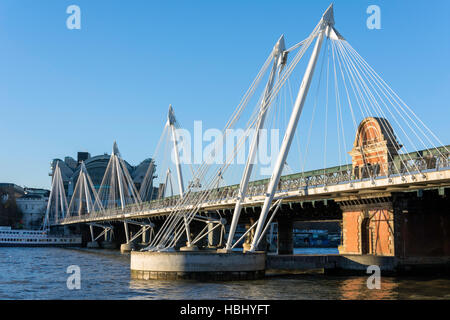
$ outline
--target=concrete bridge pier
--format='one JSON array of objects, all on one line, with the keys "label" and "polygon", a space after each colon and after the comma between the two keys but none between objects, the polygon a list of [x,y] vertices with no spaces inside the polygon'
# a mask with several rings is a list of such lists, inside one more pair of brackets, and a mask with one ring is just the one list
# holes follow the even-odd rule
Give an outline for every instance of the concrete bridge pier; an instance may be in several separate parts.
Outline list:
[{"label": "concrete bridge pier", "polygon": [[279,217],[277,221],[278,223],[278,234],[277,249],[279,255],[289,255],[293,254],[294,243],[293,240],[293,228],[294,222],[292,218],[286,217]]},{"label": "concrete bridge pier", "polygon": [[[206,225],[202,222],[196,221],[192,221],[189,226],[191,241],[194,240],[197,235],[202,231],[205,226]],[[198,241],[195,245],[193,245],[194,250],[199,247],[206,247],[207,245],[207,237],[203,237],[202,239]],[[184,236],[185,242],[184,242],[186,247],[187,245],[187,240],[186,236]],[[185,251],[188,248],[184,248]]]},{"label": "concrete bridge pier", "polygon": [[131,242],[127,243],[121,244],[120,249],[121,253],[131,252],[131,251],[136,249],[136,244],[135,246],[134,242]]},{"label": "concrete bridge pier", "polygon": [[[90,223],[89,226],[90,235],[90,239],[91,240],[86,243],[87,248],[97,248],[114,249],[116,248],[116,244],[112,240],[113,235],[112,226],[107,226],[99,224],[94,223]],[[103,229],[102,233],[101,231],[96,237],[94,231],[94,230],[94,226]],[[99,240],[101,237],[105,237],[103,241]]]},{"label": "concrete bridge pier", "polygon": [[152,240],[151,238],[154,233],[155,224],[151,222],[141,221],[132,221],[128,220],[123,222],[124,229],[120,228],[119,227],[119,231],[123,230],[123,233],[119,233],[118,238],[119,243],[122,243],[120,249],[122,253],[140,249],[148,246]]},{"label": "concrete bridge pier", "polygon": [[[243,252],[245,252],[249,250],[254,237],[255,229],[254,227],[250,232],[248,232],[245,238],[245,240],[243,244]],[[256,251],[263,251],[263,252],[267,251],[267,238],[266,236],[261,239],[261,240],[257,248],[256,247]],[[249,223],[245,225],[246,232],[254,224],[256,220],[254,218],[250,218]]]},{"label": "concrete bridge pier", "polygon": [[[197,250],[199,246],[200,247],[208,245],[207,244],[207,240],[205,237],[198,242],[194,245],[190,247],[188,245],[188,240],[186,234],[186,232],[183,228],[182,233],[178,239],[177,243],[175,245],[175,250],[181,250],[186,251]],[[191,241],[195,239],[195,238],[201,230],[205,227],[204,223],[199,222],[195,221],[193,221],[189,224],[189,228]]]},{"label": "concrete bridge pier", "polygon": [[124,225],[124,229],[126,242],[120,245],[120,249],[121,253],[129,252],[136,248],[133,242],[134,241],[130,241],[130,234],[127,221],[122,224]]},{"label": "concrete bridge pier", "polygon": [[117,245],[116,244],[112,239],[112,230],[107,230],[109,229],[105,230],[104,239],[105,240],[101,243],[101,247],[104,249],[116,249]]},{"label": "concrete bridge pier", "polygon": [[[254,235],[255,230],[254,228],[250,231],[249,231],[245,237],[245,240],[243,244],[243,252],[250,250],[252,240]],[[250,229],[254,222],[254,220],[252,219],[250,219],[250,223],[244,225],[245,228],[246,232]]]},{"label": "concrete bridge pier", "polygon": [[144,230],[141,235],[141,242],[136,246],[143,248],[143,247],[147,247],[149,244],[151,239],[150,238],[150,230]]},{"label": "concrete bridge pier", "polygon": [[149,240],[149,235],[150,231],[148,230],[146,230],[142,232],[142,238],[141,242],[142,244],[146,244],[148,243],[150,239]]},{"label": "concrete bridge pier", "polygon": [[198,280],[216,281],[231,280],[252,280],[264,278],[265,272],[266,256],[264,252],[244,253],[239,252],[221,253],[217,253],[210,250],[199,250],[197,251],[157,252],[148,252],[132,251],[130,259],[131,278],[143,280]]},{"label": "concrete bridge pier", "polygon": [[86,248],[95,249],[100,248],[100,247],[97,241],[89,241],[91,242],[87,242],[86,246],[88,247]]},{"label": "concrete bridge pier", "polygon": [[93,225],[89,225],[90,233],[91,237],[91,241],[87,242],[86,246],[88,247],[86,248],[98,248],[100,247],[97,241],[95,240],[94,233]]},{"label": "concrete bridge pier", "polygon": [[[216,212],[209,212],[208,215],[211,220],[207,221],[207,226],[206,244],[207,248],[216,248],[216,249],[224,247],[225,241],[225,236],[222,231],[227,222],[225,218],[224,220],[221,215]],[[220,221],[220,224],[217,223]]]},{"label": "concrete bridge pier", "polygon": [[450,203],[450,190],[446,189],[441,192],[437,190],[426,190],[407,192],[387,192],[364,196],[354,196],[337,199],[343,211],[343,237],[339,252],[345,264],[341,263],[341,269],[365,270],[375,256],[379,258],[381,270],[399,273],[423,272],[425,270],[441,271],[446,273],[450,272],[450,215],[449,211]]},{"label": "concrete bridge pier", "polygon": [[208,232],[210,232],[207,237],[207,246],[211,248],[216,247],[220,245],[220,235],[221,229],[219,228],[212,230],[214,228],[215,224],[211,223],[208,223]]}]

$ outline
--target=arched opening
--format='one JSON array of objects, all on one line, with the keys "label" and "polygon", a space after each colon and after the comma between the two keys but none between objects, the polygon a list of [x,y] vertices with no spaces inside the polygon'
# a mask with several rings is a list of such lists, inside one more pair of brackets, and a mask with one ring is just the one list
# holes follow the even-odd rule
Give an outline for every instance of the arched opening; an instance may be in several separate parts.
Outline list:
[{"label": "arched opening", "polygon": [[370,252],[370,218],[366,217],[367,218],[364,218],[361,224],[361,254],[369,254]]},{"label": "arched opening", "polygon": [[360,169],[358,165],[354,167],[354,171],[353,175],[354,173],[354,178],[356,179],[360,179]]}]

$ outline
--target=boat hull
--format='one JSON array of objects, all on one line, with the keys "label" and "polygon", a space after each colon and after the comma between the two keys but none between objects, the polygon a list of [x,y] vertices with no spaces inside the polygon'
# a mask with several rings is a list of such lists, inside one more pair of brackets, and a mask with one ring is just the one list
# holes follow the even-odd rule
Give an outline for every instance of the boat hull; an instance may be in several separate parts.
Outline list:
[{"label": "boat hull", "polygon": [[47,243],[49,244],[41,243],[43,244],[35,243],[37,244],[27,243],[0,243],[0,247],[81,247],[82,245],[82,243],[77,243],[61,244]]}]

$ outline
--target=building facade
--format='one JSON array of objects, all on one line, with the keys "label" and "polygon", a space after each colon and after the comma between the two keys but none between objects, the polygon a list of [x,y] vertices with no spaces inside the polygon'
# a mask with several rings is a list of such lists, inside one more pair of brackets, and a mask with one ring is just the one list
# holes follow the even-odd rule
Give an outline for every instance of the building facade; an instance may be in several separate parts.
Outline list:
[{"label": "building facade", "polygon": [[[443,188],[425,188],[421,190],[413,190],[409,192],[398,192],[394,189],[390,190],[381,189],[374,192],[353,195],[335,199],[342,211],[342,240],[338,253],[346,255],[365,255],[389,257],[394,257],[408,263],[412,264],[426,261],[432,264],[433,258],[443,256],[450,257],[450,239],[448,231],[450,226],[450,216],[448,208],[448,192]],[[380,118],[368,117],[361,122],[357,131],[353,148],[349,153],[352,157],[352,164],[353,174],[356,179],[374,179],[378,176],[390,177],[403,171],[403,159],[407,159],[407,155],[397,152],[403,147],[398,144],[391,126],[387,120]],[[435,167],[436,157],[429,151],[417,151],[416,156],[420,155],[427,162],[424,170]]]},{"label": "building facade", "polygon": [[25,229],[37,229],[41,227],[45,214],[49,198],[50,191],[45,189],[28,188],[24,188],[24,195],[21,197],[16,199],[16,203],[18,207],[22,213],[22,224]]},{"label": "building facade", "polygon": [[40,229],[46,210],[50,192],[49,190],[23,187],[21,187],[12,183],[0,183],[0,209],[1,221],[0,225],[6,225],[28,229]]}]

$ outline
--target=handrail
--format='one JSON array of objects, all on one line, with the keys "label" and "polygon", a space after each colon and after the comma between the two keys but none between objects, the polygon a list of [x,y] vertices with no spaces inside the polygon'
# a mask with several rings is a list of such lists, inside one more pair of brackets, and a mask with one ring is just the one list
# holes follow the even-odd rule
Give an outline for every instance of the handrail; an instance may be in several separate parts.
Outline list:
[{"label": "handrail", "polygon": [[[349,165],[342,166],[343,169],[333,172],[327,172],[313,175],[303,176],[300,174],[285,176],[280,181],[278,188],[278,192],[285,192],[312,187],[327,186],[364,180],[365,179],[377,179],[382,177],[389,178],[396,176],[406,176],[426,173],[432,171],[438,171],[443,169],[450,168],[450,154],[444,154],[442,155],[430,155],[426,158],[418,157],[414,159],[403,159],[399,157],[395,160],[390,162],[375,164],[356,169]],[[178,195],[173,197],[164,198],[141,203],[127,205],[124,209],[120,208],[116,208],[106,209],[79,216],[67,216],[60,222],[65,223],[74,221],[107,217],[112,218],[132,213],[149,211],[151,210],[175,208],[179,199]],[[221,187],[212,192],[204,203],[216,203],[220,201],[236,199],[238,191],[238,188]],[[248,198],[264,195],[268,182],[260,184],[256,181],[250,184],[246,197]],[[186,204],[188,207],[191,203]]]}]

